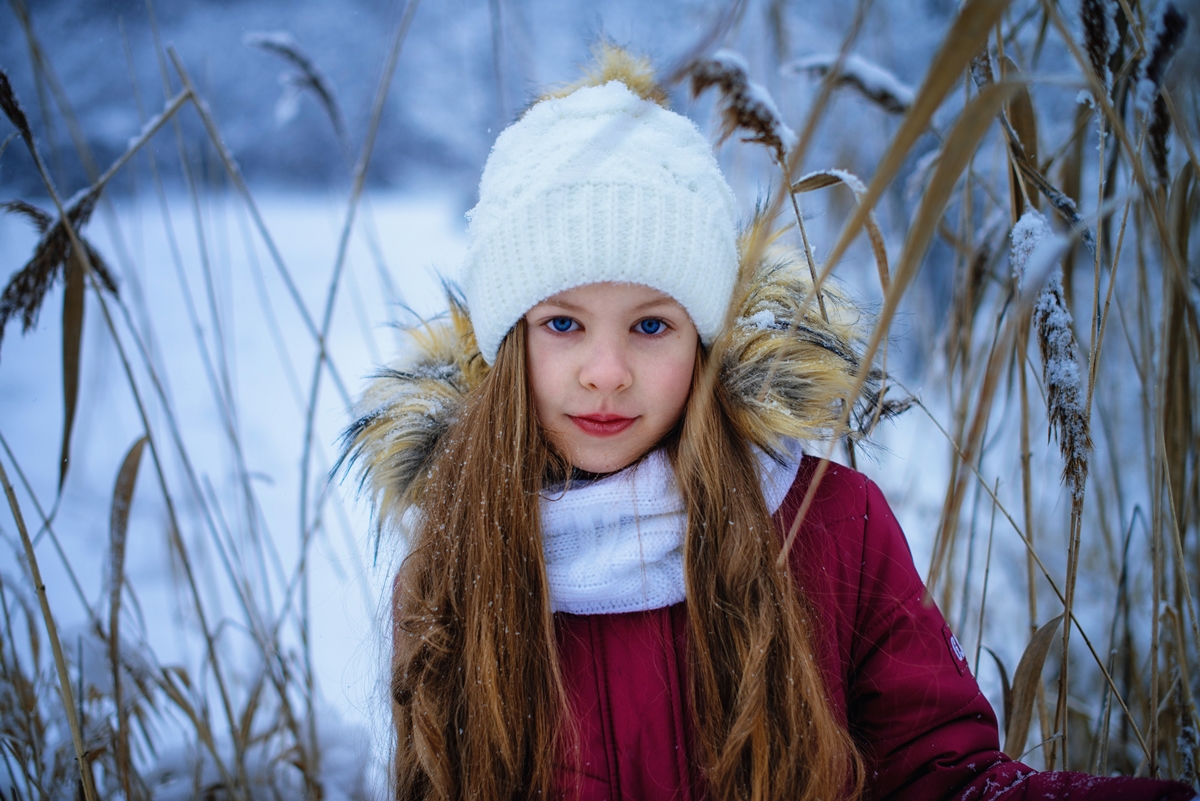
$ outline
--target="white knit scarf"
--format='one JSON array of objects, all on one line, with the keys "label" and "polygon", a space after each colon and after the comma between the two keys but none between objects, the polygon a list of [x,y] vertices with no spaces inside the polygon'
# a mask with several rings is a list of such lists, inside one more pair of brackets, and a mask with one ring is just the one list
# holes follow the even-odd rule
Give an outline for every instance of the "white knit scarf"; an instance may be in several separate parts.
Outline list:
[{"label": "white knit scarf", "polygon": [[[652,610],[685,600],[683,553],[686,519],[682,498],[666,455],[660,449],[626,470],[593,482],[577,484],[565,491],[553,488],[542,492],[541,509],[543,544],[553,612],[600,614]],[[783,465],[756,449],[764,497],[770,513],[776,512],[796,477],[800,454],[797,446]]]}]

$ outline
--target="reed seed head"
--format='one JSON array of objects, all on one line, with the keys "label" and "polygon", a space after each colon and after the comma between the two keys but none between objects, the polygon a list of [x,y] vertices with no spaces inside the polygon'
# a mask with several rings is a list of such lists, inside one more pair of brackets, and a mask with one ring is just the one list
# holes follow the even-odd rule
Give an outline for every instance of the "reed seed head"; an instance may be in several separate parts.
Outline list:
[{"label": "reed seed head", "polygon": [[344,136],[344,124],[331,81],[302,50],[292,34],[285,32],[247,34],[244,40],[245,44],[275,53],[297,68],[298,72],[280,76],[286,92],[279,108],[287,107],[286,100],[306,89],[314,93],[329,117],[339,138]]},{"label": "reed seed head", "polygon": [[1164,97],[1159,93],[1154,98],[1147,127],[1147,147],[1151,162],[1154,168],[1155,175],[1159,183],[1165,185],[1169,183],[1168,153],[1168,140],[1171,124],[1167,106]]},{"label": "reed seed head", "polygon": [[1036,210],[1028,209],[1013,227],[1011,233],[1010,266],[1019,291],[1023,287],[1027,264],[1031,255],[1041,241],[1053,234],[1045,216]]},{"label": "reed seed head", "polygon": [[1172,3],[1168,2],[1156,30],[1153,43],[1150,47],[1150,53],[1143,63],[1137,90],[1137,106],[1142,113],[1148,116],[1152,113],[1154,98],[1161,90],[1164,77],[1172,59],[1182,43],[1188,26],[1188,18]]},{"label": "reed seed head", "polygon": [[1064,461],[1063,480],[1070,490],[1074,501],[1082,500],[1088,469],[1088,457],[1092,446],[1084,400],[1086,396],[1078,361],[1078,348],[1072,328],[1072,316],[1065,303],[1061,268],[1057,268],[1051,275],[1038,296],[1033,312],[1033,319],[1043,363],[1043,377],[1046,389],[1050,430],[1057,438]]},{"label": "reed seed head", "polygon": [[[0,205],[0,209],[26,217],[42,235],[32,257],[10,280],[0,297],[0,344],[3,340],[4,330],[9,319],[19,315],[26,333],[36,325],[41,306],[48,291],[63,274],[65,265],[73,258],[78,258],[66,228],[60,220],[51,225],[52,217],[44,211],[22,201],[10,201]],[[67,210],[67,216],[103,288],[115,295],[118,289],[112,274],[101,255],[81,234],[81,228],[89,221],[99,195],[87,192]]]},{"label": "reed seed head", "polygon": [[29,148],[33,150],[33,140],[31,131],[28,121],[12,88],[7,75],[4,71],[0,69],[0,107],[13,125],[17,128]]},{"label": "reed seed head", "polygon": [[720,94],[719,111],[722,119],[721,142],[739,130],[747,134],[743,141],[756,142],[767,145],[780,165],[786,164],[788,151],[796,144],[796,135],[784,122],[771,97],[763,87],[749,80],[747,65],[740,55],[723,49],[707,59],[695,62],[690,69],[692,94],[695,98],[711,87],[717,87]]},{"label": "reed seed head", "polygon": [[1108,62],[1111,49],[1110,24],[1113,15],[1110,0],[1082,0],[1080,10],[1084,39],[1085,49],[1095,77],[1106,89],[1109,85]]}]

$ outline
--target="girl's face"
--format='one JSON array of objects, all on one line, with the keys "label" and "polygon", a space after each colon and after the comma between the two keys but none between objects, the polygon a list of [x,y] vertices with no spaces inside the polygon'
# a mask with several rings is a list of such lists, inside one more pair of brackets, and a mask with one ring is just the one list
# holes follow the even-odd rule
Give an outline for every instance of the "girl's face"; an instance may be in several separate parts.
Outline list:
[{"label": "girl's face", "polygon": [[594,473],[609,473],[628,466],[658,443],[679,421],[689,394],[699,337],[687,312],[669,296],[643,285],[623,283],[594,283],[562,292],[534,306],[525,316],[527,327],[527,366],[539,422],[555,450],[577,468]]}]

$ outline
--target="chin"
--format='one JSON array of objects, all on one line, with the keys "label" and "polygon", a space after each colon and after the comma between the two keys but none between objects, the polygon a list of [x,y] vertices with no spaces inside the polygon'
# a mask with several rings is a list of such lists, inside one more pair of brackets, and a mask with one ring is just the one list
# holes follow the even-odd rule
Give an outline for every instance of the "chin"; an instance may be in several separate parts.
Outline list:
[{"label": "chin", "polygon": [[617,472],[633,464],[643,457],[651,448],[638,446],[616,451],[607,451],[600,453],[593,452],[589,453],[581,449],[574,449],[575,456],[571,461],[574,467],[590,473],[604,474]]}]

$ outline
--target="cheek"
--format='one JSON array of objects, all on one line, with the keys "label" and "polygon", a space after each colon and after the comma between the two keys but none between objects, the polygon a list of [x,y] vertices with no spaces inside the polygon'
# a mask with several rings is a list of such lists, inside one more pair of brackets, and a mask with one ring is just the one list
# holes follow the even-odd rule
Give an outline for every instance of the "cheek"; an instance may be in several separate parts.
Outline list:
[{"label": "cheek", "polygon": [[659,364],[651,373],[654,377],[654,394],[661,399],[661,412],[670,418],[668,427],[673,426],[682,414],[686,404],[692,384],[695,359],[695,348],[684,348],[668,362]]},{"label": "cheek", "polygon": [[560,367],[555,362],[553,351],[546,348],[536,335],[531,335],[527,341],[527,374],[534,407],[541,421],[546,420],[556,405],[560,392],[554,379]]}]

